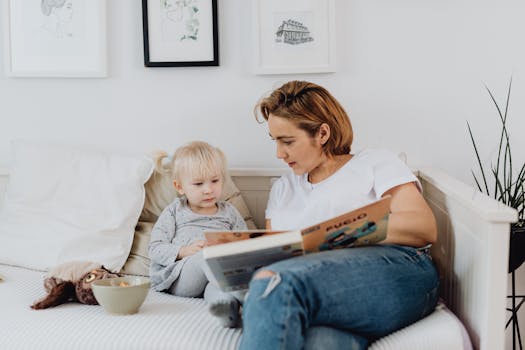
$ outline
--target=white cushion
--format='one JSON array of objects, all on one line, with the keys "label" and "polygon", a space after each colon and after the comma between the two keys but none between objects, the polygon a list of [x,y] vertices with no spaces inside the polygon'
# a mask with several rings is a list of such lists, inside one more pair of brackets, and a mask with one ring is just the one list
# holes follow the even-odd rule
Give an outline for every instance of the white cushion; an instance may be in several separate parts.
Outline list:
[{"label": "white cushion", "polygon": [[378,340],[370,345],[369,350],[419,350],[423,349],[428,350],[472,350],[472,344],[464,326],[461,322],[444,304],[440,302],[434,311],[426,317],[406,327]]},{"label": "white cushion", "polygon": [[75,260],[98,262],[113,271],[120,271],[130,251],[135,227],[144,202],[144,185],[153,170],[153,162],[146,156],[120,155],[56,145],[49,145],[16,140],[12,145],[13,153],[10,175],[4,204],[0,213],[0,262],[8,264],[42,270],[47,270],[60,263]]}]

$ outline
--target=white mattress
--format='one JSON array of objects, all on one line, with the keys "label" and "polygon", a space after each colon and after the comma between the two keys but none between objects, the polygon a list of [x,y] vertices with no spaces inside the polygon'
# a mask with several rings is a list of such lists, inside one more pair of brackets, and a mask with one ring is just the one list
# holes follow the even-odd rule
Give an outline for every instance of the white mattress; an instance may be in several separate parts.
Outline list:
[{"label": "white mattress", "polygon": [[122,316],[107,315],[101,306],[85,305],[77,303],[68,303],[57,307],[44,310],[33,310],[29,307],[34,301],[45,295],[43,284],[44,273],[10,266],[0,265],[0,272],[5,281],[0,283],[0,349],[141,349],[236,349],[239,343],[241,331],[222,327],[210,316],[202,299],[182,298],[158,292],[150,291],[138,314]]},{"label": "white mattress", "polygon": [[472,345],[464,327],[456,316],[442,304],[439,304],[434,312],[425,318],[409,326],[380,339],[372,344],[368,350],[391,350],[395,349],[406,350],[472,350]]},{"label": "white mattress", "polygon": [[[152,291],[148,295],[138,314],[123,316],[107,315],[101,306],[93,306],[71,303],[44,310],[32,310],[29,306],[37,299],[45,295],[43,284],[44,273],[10,266],[0,265],[0,274],[5,279],[0,284],[0,349],[149,349],[237,349],[241,333],[240,329],[229,329],[221,327],[214,318],[209,315],[202,299],[182,298]],[[444,307],[439,307],[430,316],[371,345],[370,350],[451,350],[470,350],[470,344],[465,336],[464,328],[454,315]]]}]

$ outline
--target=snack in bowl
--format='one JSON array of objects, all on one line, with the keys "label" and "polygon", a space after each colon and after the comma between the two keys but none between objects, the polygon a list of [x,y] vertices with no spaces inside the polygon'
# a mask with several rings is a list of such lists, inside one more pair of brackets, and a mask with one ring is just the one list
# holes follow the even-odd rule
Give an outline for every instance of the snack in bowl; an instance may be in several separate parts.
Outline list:
[{"label": "snack in bowl", "polygon": [[106,312],[113,314],[124,315],[137,313],[139,309],[146,297],[150,288],[150,282],[149,278],[136,276],[127,276],[125,277],[120,277],[97,280],[92,283],[93,293],[99,304],[102,305]]}]

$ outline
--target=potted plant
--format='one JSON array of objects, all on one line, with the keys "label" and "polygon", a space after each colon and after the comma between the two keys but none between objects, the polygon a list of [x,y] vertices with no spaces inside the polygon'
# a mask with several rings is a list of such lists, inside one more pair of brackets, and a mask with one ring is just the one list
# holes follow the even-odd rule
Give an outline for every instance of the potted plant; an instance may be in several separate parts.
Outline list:
[{"label": "potted plant", "polygon": [[[481,179],[472,171],[473,176],[477,186],[480,191],[517,210],[518,214],[518,222],[511,224],[510,235],[509,260],[509,273],[514,272],[525,260],[525,162],[517,167],[513,164],[510,140],[507,128],[507,119],[512,83],[512,77],[509,83],[506,99],[505,109],[500,108],[493,94],[487,86],[485,86],[496,109],[501,123],[501,129],[499,137],[499,146],[495,164],[491,164],[490,169],[487,173],[479,155],[478,149],[469,123],[467,122],[468,129],[479,167]],[[490,176],[493,183],[486,178]]]}]

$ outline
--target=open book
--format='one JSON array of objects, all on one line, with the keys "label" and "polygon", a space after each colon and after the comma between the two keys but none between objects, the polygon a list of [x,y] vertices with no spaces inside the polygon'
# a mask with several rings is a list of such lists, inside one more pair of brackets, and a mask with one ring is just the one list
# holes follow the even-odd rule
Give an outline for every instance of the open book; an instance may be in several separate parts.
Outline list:
[{"label": "open book", "polygon": [[239,231],[209,231],[204,233],[208,245],[203,248],[203,256],[221,290],[230,291],[247,289],[249,281],[256,270],[277,261],[301,255],[328,250],[374,244],[385,239],[390,209],[391,196],[386,196],[380,200],[317,224],[300,230],[286,231],[253,230]]}]

